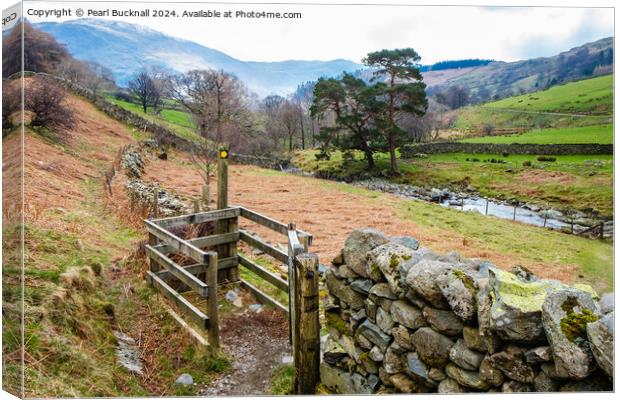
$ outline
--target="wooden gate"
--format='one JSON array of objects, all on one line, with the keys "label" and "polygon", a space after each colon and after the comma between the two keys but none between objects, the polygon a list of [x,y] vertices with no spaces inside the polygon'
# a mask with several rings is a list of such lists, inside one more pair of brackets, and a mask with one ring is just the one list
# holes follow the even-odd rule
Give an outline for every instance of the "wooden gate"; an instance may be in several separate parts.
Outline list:
[{"label": "wooden gate", "polygon": [[[225,160],[220,160],[218,183],[218,209],[186,215],[146,220],[145,225],[149,235],[149,244],[145,247],[150,263],[150,269],[147,273],[148,282],[175,305],[189,319],[201,328],[208,331],[210,346],[219,347],[219,336],[217,287],[220,282],[238,283],[252,293],[259,302],[269,305],[287,314],[289,318],[289,338],[292,344],[295,373],[294,394],[313,394],[319,379],[320,327],[319,323],[318,256],[309,252],[309,247],[312,243],[312,235],[296,228],[294,224],[285,224],[241,206],[227,206],[227,165]],[[237,252],[239,240],[288,266],[288,272],[286,280]],[[284,251],[239,227],[240,217],[283,235],[288,241],[288,252]],[[245,268],[277,289],[287,294],[289,299],[288,305],[283,304],[244,279],[240,278],[239,267]],[[215,234],[186,240],[175,235],[173,231],[183,226],[206,223],[215,222]],[[188,293],[206,300],[206,306],[202,310],[192,302]],[[191,258],[192,264],[182,265],[174,260]]]}]

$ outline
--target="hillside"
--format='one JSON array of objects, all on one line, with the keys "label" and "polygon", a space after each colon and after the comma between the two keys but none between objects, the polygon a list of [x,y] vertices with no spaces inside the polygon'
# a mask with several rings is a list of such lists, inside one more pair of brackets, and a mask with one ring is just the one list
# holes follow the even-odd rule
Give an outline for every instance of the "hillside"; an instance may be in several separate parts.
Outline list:
[{"label": "hillside", "polygon": [[[227,368],[229,361],[206,353],[186,336],[142,278],[145,262],[132,255],[144,239],[140,214],[133,211],[126,193],[123,174],[117,174],[112,184],[113,196],[108,196],[104,190],[103,175],[115,162],[120,147],[136,142],[134,133],[123,124],[110,118],[82,99],[70,95],[69,106],[74,110],[77,124],[68,134],[26,128],[24,140],[25,224],[24,306],[25,310],[25,397],[93,397],[187,395],[192,392],[174,385],[174,380],[186,367],[194,370],[194,379],[206,384],[216,372]],[[21,258],[15,250],[19,239],[19,230],[8,207],[3,209],[3,389],[18,394],[21,380],[19,326]],[[3,138],[4,178],[3,202],[10,202],[18,195],[19,186],[8,178],[19,178],[19,129]],[[132,373],[117,364],[115,332],[121,332],[141,343],[140,351],[143,371],[140,375]]]},{"label": "hillside", "polygon": [[60,42],[66,44],[72,55],[79,60],[95,61],[111,69],[118,84],[124,86],[135,73],[146,67],[158,67],[168,71],[183,72],[193,69],[222,69],[236,75],[245,82],[247,86],[263,97],[273,93],[284,94],[294,91],[298,84],[316,79],[322,76],[334,76],[346,71],[354,71],[362,66],[347,60],[314,61],[298,60],[289,60],[278,62],[258,62],[238,60],[220,51],[192,42],[169,36],[143,26],[116,21],[106,21],[94,19],[79,19],[59,23],[49,22],[34,24],[35,27],[53,35]]},{"label": "hillside", "polygon": [[462,108],[451,112],[449,118],[453,119],[453,128],[457,130],[470,131],[481,133],[486,125],[499,130],[510,128],[525,130],[534,128],[555,127],[584,126],[610,123],[613,107],[613,74],[599,77],[571,82],[528,94],[511,97],[497,101]]},{"label": "hillside", "polygon": [[489,97],[498,96],[502,98],[517,94],[535,91],[566,82],[612,73],[613,69],[613,38],[609,37],[579,46],[551,57],[544,57],[513,62],[494,62],[481,67],[475,67],[466,73],[453,76],[448,75],[444,81],[435,80],[431,92],[437,92],[454,85],[463,86],[470,89],[475,96],[483,88],[487,91]]}]

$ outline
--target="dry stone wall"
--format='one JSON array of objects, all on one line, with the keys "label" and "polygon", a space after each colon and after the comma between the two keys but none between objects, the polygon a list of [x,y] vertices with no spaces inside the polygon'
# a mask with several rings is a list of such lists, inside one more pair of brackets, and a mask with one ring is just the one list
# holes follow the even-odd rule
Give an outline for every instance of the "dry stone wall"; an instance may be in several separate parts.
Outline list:
[{"label": "dry stone wall", "polygon": [[401,147],[400,151],[403,158],[412,158],[419,154],[459,153],[486,154],[500,154],[504,153],[513,154],[542,155],[561,155],[584,154],[594,155],[607,154],[613,154],[613,144],[520,144],[516,143],[512,144],[479,143],[449,142],[435,142],[433,143],[425,143],[406,145]]},{"label": "dry stone wall", "polygon": [[416,393],[602,391],[613,390],[613,294],[606,294],[600,299],[590,286],[583,285],[568,286],[557,281],[540,279],[523,267],[515,267],[509,273],[486,261],[463,259],[456,253],[440,255],[419,246],[418,240],[408,237],[391,238],[373,229],[355,230],[347,239],[343,251],[326,271],[325,278],[329,294],[324,313],[329,334],[323,344],[321,370],[321,383],[332,391],[343,394]]}]

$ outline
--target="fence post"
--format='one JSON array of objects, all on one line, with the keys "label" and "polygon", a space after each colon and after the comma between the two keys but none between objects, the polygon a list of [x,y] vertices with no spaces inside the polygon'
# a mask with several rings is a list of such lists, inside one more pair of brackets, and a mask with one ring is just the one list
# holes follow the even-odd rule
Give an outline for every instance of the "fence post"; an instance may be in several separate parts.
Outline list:
[{"label": "fence post", "polygon": [[547,216],[548,218],[547,211],[545,211],[544,214],[544,222],[543,227],[546,227],[547,221]]},{"label": "fence post", "polygon": [[461,211],[465,210],[464,209],[464,200],[465,199],[461,198]]},{"label": "fence post", "polygon": [[210,207],[210,188],[208,185],[204,185],[202,188],[202,200],[206,211],[209,211]]},{"label": "fence post", "polygon": [[199,213],[201,210],[200,200],[198,199],[194,199],[194,213]]},{"label": "fence post", "polygon": [[515,205],[513,205],[514,209],[513,207],[513,221],[517,220],[516,219],[516,212],[517,206]]},{"label": "fence post", "polygon": [[159,194],[159,190],[157,185],[156,184],[153,188],[153,211],[152,209],[153,214],[153,218],[158,218],[159,216],[158,202]]},{"label": "fence post", "polygon": [[487,197],[486,201],[485,212],[485,216],[488,215],[488,207],[489,201]]},{"label": "fence post", "polygon": [[[217,209],[223,209],[228,207],[228,150],[223,148],[219,150],[217,177]],[[219,220],[216,224],[215,233],[219,234],[228,233],[230,228],[228,220]],[[226,258],[231,256],[230,251],[230,245],[225,244],[217,246],[217,253],[220,258]],[[221,274],[222,279],[226,279],[230,282],[236,281],[236,273],[235,268],[231,268]]]},{"label": "fence post", "polygon": [[319,379],[320,345],[319,302],[318,277],[318,269],[319,261],[316,254],[305,253],[295,257],[296,290],[295,307],[295,334],[296,340],[293,351],[295,369],[294,394],[315,394],[315,389]]},{"label": "fence post", "polygon": [[606,223],[602,222],[601,221],[600,228],[600,234],[599,238],[602,239],[604,238],[604,224]]},{"label": "fence post", "polygon": [[219,340],[219,330],[218,307],[217,287],[218,281],[218,254],[211,252],[208,257],[208,263],[206,277],[208,287],[207,308],[207,314],[209,318],[209,331],[208,329],[209,342],[212,347],[217,349],[220,347]]}]

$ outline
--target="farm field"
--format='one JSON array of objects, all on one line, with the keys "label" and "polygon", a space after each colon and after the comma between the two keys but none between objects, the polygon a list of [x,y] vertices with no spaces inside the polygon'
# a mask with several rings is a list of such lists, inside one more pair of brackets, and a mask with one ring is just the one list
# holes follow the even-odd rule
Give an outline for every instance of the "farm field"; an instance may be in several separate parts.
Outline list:
[{"label": "farm field", "polygon": [[[483,196],[508,199],[515,198],[522,201],[560,208],[574,208],[578,210],[593,207],[603,215],[613,215],[613,157],[609,155],[578,155],[556,156],[556,162],[539,162],[536,155],[512,155],[452,153],[454,154],[433,154],[425,158],[400,160],[401,177],[395,178],[395,182],[430,187],[449,187],[459,191],[471,185]],[[311,150],[296,153],[296,164],[305,171],[328,173],[335,178],[344,180],[358,178],[366,173],[366,164],[360,153],[355,153],[355,160],[343,160],[341,152],[333,152],[330,161],[316,161],[316,151]],[[381,154],[376,157],[376,163],[379,171],[387,171],[389,160],[386,154]],[[526,161],[532,164],[524,167]]]},{"label": "farm field", "polygon": [[[457,251],[466,257],[488,259],[504,269],[518,263],[543,276],[570,282],[578,281],[592,284],[598,290],[605,290],[613,285],[611,244],[568,235],[531,226],[507,221],[474,213],[465,213],[425,202],[409,200],[341,183],[298,176],[251,166],[232,165],[230,170],[229,183],[232,204],[241,204],[280,221],[295,221],[298,227],[314,234],[313,250],[318,253],[322,263],[326,263],[339,252],[346,237],[353,229],[363,226],[379,229],[389,235],[410,235],[420,240],[423,246],[427,246],[438,252]],[[147,168],[147,179],[156,179],[165,187],[184,195],[195,195],[200,190],[201,178],[183,155],[177,154],[166,161],[154,160]],[[259,229],[258,234],[277,244],[282,237]],[[278,202],[270,201],[277,196]]]},{"label": "farm field", "polygon": [[563,128],[607,124],[611,123],[611,115],[613,108],[613,74],[600,77],[588,79],[551,87],[550,89],[507,98],[498,101],[464,107],[451,113],[453,120],[453,128],[457,130],[471,130],[481,132],[483,127],[527,130],[548,127]]},{"label": "farm field", "polygon": [[587,144],[591,143],[604,144],[613,144],[613,127],[611,124],[580,127],[566,128],[552,128],[528,131],[522,134],[489,136],[484,136],[459,140],[462,142],[471,143],[485,143],[508,144],[514,143],[525,144]]}]

